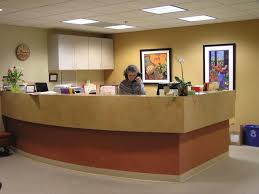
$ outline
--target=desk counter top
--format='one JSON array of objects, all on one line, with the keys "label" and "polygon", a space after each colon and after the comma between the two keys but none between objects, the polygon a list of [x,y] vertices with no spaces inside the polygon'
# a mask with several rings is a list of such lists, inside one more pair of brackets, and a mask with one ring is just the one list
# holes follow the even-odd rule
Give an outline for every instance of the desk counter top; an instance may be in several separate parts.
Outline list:
[{"label": "desk counter top", "polygon": [[234,117],[235,107],[235,91],[222,91],[206,94],[182,97],[158,96],[114,96],[56,95],[32,95],[21,93],[4,92],[1,94],[2,112],[4,116],[23,121],[34,123],[64,127],[115,131],[142,132],[175,133],[185,133],[220,122],[227,120]]}]

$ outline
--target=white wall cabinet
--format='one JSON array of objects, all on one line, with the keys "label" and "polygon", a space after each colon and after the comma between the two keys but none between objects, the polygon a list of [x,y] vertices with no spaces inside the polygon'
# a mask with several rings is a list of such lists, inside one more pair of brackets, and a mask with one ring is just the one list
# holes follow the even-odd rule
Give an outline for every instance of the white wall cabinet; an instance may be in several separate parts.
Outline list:
[{"label": "white wall cabinet", "polygon": [[102,61],[102,69],[114,69],[114,61],[113,44],[113,40],[111,39],[104,39],[103,37],[102,42],[102,53],[101,57]]},{"label": "white wall cabinet", "polygon": [[91,38],[93,37],[89,38],[89,69],[95,70],[96,69],[103,69],[101,68],[102,62],[102,57],[101,59],[102,49],[101,51],[102,45],[102,39],[100,38]]},{"label": "white wall cabinet", "polygon": [[89,59],[88,55],[89,51],[88,41],[89,43],[88,37],[84,37],[76,36],[78,37],[74,37],[75,45],[75,65],[77,70],[84,70],[89,68],[88,61],[89,63]]},{"label": "white wall cabinet", "polygon": [[62,70],[72,70],[76,69],[75,58],[75,49],[74,38],[75,37],[71,36],[62,35],[58,37],[58,51],[59,65],[59,69]]},{"label": "white wall cabinet", "polygon": [[112,69],[114,68],[113,49],[113,39],[99,38],[89,37],[69,35],[57,35],[51,35],[48,39],[49,66],[49,70],[95,70]]}]

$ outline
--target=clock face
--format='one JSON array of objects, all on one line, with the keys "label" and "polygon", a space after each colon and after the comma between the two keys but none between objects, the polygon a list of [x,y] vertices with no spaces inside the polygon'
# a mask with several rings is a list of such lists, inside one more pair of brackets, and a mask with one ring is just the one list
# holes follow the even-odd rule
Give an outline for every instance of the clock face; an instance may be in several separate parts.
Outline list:
[{"label": "clock face", "polygon": [[30,55],[30,51],[29,47],[25,44],[21,44],[17,46],[16,49],[16,56],[19,60],[24,61],[28,59]]}]

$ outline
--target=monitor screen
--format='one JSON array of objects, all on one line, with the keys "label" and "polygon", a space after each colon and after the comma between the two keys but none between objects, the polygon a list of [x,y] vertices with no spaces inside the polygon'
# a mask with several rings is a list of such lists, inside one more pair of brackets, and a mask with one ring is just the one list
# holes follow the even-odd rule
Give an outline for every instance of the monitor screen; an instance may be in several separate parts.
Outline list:
[{"label": "monitor screen", "polygon": [[48,91],[48,88],[47,83],[43,82],[42,83],[38,82],[35,83],[36,88],[36,92],[43,92]]}]

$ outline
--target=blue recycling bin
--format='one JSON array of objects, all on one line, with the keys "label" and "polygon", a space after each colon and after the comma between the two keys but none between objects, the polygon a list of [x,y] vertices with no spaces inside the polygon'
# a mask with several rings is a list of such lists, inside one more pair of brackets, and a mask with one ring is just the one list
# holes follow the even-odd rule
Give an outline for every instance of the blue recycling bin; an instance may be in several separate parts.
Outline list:
[{"label": "blue recycling bin", "polygon": [[245,131],[244,129],[245,137],[245,144],[249,146],[252,146],[259,147],[259,125],[245,125],[244,127]]}]

